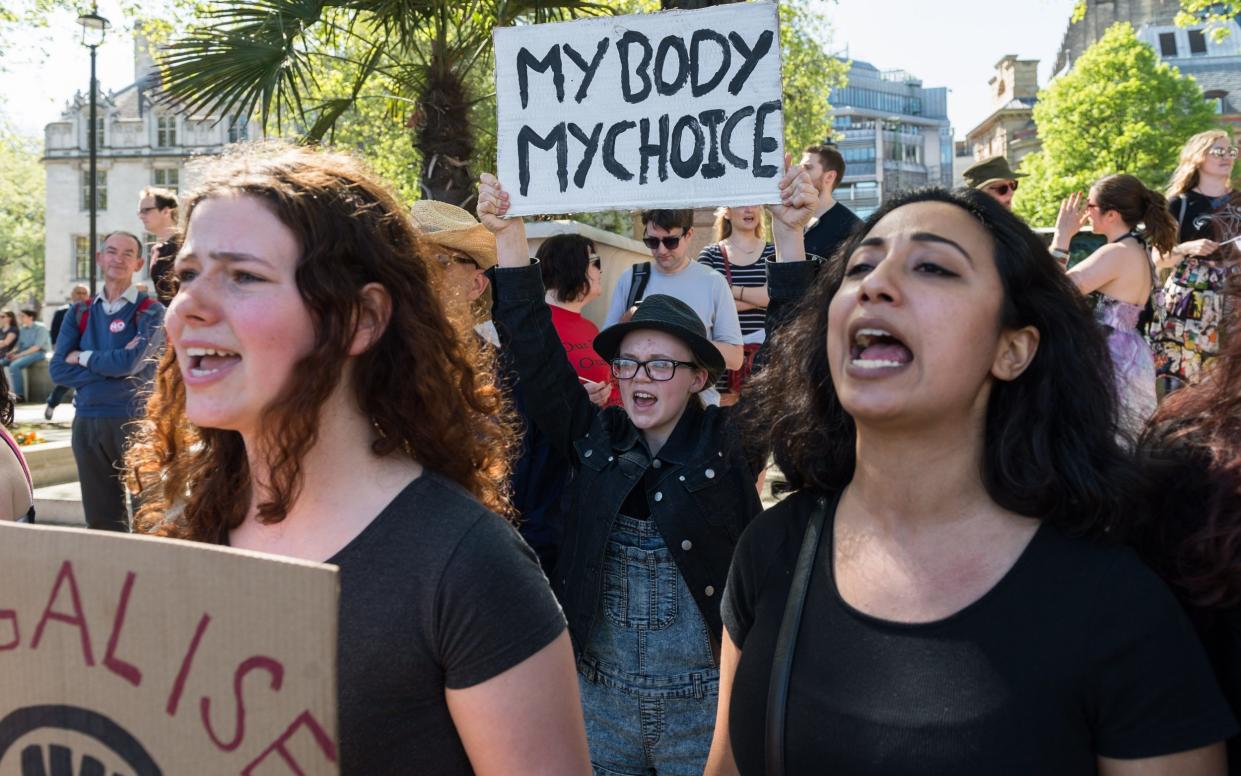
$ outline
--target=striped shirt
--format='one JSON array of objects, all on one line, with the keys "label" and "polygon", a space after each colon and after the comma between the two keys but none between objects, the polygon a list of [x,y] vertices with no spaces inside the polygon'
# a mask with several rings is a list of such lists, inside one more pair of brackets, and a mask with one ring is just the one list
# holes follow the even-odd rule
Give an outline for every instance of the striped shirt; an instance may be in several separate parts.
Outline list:
[{"label": "striped shirt", "polygon": [[[768,241],[764,247],[759,259],[748,265],[739,265],[730,262],[726,273],[724,256],[720,243],[714,243],[705,247],[698,257],[698,261],[725,276],[726,280],[731,272],[730,286],[761,287],[766,285],[767,279],[765,262],[775,257],[775,246]],[[738,312],[742,336],[765,329],[766,310],[761,308]],[[722,392],[727,392],[728,380],[726,372],[717,380],[716,388]]]}]

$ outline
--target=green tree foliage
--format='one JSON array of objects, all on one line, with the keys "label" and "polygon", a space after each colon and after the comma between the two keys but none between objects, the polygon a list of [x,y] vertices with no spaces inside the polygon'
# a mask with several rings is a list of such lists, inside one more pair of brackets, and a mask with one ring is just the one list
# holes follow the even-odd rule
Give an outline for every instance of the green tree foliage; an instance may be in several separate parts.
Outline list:
[{"label": "green tree foliage", "polygon": [[1216,40],[1222,39],[1228,35],[1232,21],[1241,16],[1241,0],[1180,0],[1180,11],[1176,20],[1179,25],[1184,26],[1207,24],[1213,26],[1211,31]]},{"label": "green tree foliage", "polygon": [[1016,210],[1033,224],[1048,225],[1054,222],[1060,201],[1072,191],[1085,191],[1096,180],[1111,173],[1132,173],[1154,188],[1164,187],[1176,163],[1179,150],[1187,138],[1216,124],[1215,114],[1193,78],[1181,76],[1177,69],[1160,62],[1153,49],[1139,40],[1130,24],[1117,23],[1079,58],[1071,71],[1043,89],[1033,113],[1043,149],[1023,159],[1022,171],[1027,174],[1015,202]]},{"label": "green tree foliage", "polygon": [[39,161],[41,148],[38,139],[19,135],[0,124],[0,304],[42,290],[44,277],[45,176]]},{"label": "green tree foliage", "polygon": [[812,3],[807,0],[786,0],[779,4],[783,57],[783,90],[786,149],[795,156],[804,146],[824,142],[831,134],[829,99],[832,89],[845,87],[849,63],[828,53],[831,36],[827,16],[822,3]]}]

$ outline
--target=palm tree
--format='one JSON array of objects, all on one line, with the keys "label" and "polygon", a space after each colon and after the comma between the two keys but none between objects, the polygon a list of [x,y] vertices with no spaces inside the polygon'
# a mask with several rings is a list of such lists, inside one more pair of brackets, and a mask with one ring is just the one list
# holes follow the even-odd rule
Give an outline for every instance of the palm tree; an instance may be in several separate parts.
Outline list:
[{"label": "palm tree", "polygon": [[[328,140],[337,122],[361,99],[373,99],[378,91],[389,101],[392,116],[406,115],[412,142],[421,157],[421,196],[467,206],[473,198],[474,177],[469,168],[479,130],[475,117],[477,107],[493,99],[493,88],[480,88],[492,65],[492,29],[497,26],[562,19],[608,9],[584,0],[231,0],[209,4],[204,23],[168,45],[161,54],[164,91],[188,110],[220,115],[259,115],[265,129],[273,118],[278,127],[290,121],[306,143]],[[351,87],[343,94],[319,94],[320,75],[330,69],[347,71]]]}]

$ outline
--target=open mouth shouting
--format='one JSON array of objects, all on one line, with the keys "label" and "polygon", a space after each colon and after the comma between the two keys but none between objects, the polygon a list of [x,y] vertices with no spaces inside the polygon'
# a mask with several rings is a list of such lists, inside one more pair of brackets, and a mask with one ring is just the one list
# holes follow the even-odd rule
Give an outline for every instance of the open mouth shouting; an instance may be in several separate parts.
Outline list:
[{"label": "open mouth shouting", "polygon": [[655,395],[649,392],[641,390],[635,390],[632,395],[632,399],[635,409],[648,409],[652,407],[657,403],[657,399]]},{"label": "open mouth shouting", "polygon": [[861,326],[853,333],[849,364],[851,368],[868,372],[899,369],[911,363],[914,359],[912,352],[901,340],[886,329],[874,326]]},{"label": "open mouth shouting", "polygon": [[226,350],[208,347],[185,347],[185,353],[187,360],[187,376],[195,382],[208,381],[223,374],[240,362],[241,358],[239,354]]}]

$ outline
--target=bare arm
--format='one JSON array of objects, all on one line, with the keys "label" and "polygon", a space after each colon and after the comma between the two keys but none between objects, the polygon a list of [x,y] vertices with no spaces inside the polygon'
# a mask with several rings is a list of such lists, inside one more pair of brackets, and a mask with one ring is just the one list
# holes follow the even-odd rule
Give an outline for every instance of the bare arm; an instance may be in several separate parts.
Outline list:
[{"label": "bare arm", "polygon": [[1101,776],[1225,776],[1227,769],[1225,748],[1223,742],[1196,749],[1164,756],[1131,760],[1122,760],[1102,757],[1098,757],[1098,771]]},{"label": "bare arm", "polygon": [[738,369],[743,365],[744,359],[744,346],[740,344],[732,344],[719,341],[713,341],[713,343],[721,353],[724,359],[726,369]]},{"label": "bare arm", "polygon": [[1120,245],[1104,245],[1066,272],[1082,294],[1092,293],[1120,277],[1124,268],[1125,248]]},{"label": "bare arm", "polygon": [[767,288],[765,284],[761,287],[734,285],[730,287],[738,312],[755,309],[765,309],[769,303],[769,297]]},{"label": "bare arm", "polygon": [[719,691],[715,729],[705,769],[704,776],[740,776],[731,747],[729,732],[729,715],[731,696],[731,691],[740,657],[740,651],[733,643],[726,628],[722,637]]},{"label": "bare arm", "polygon": [[516,666],[480,684],[461,690],[446,690],[445,695],[450,714],[475,773],[481,776],[589,776],[591,768],[571,646],[567,630],[546,647]]}]

